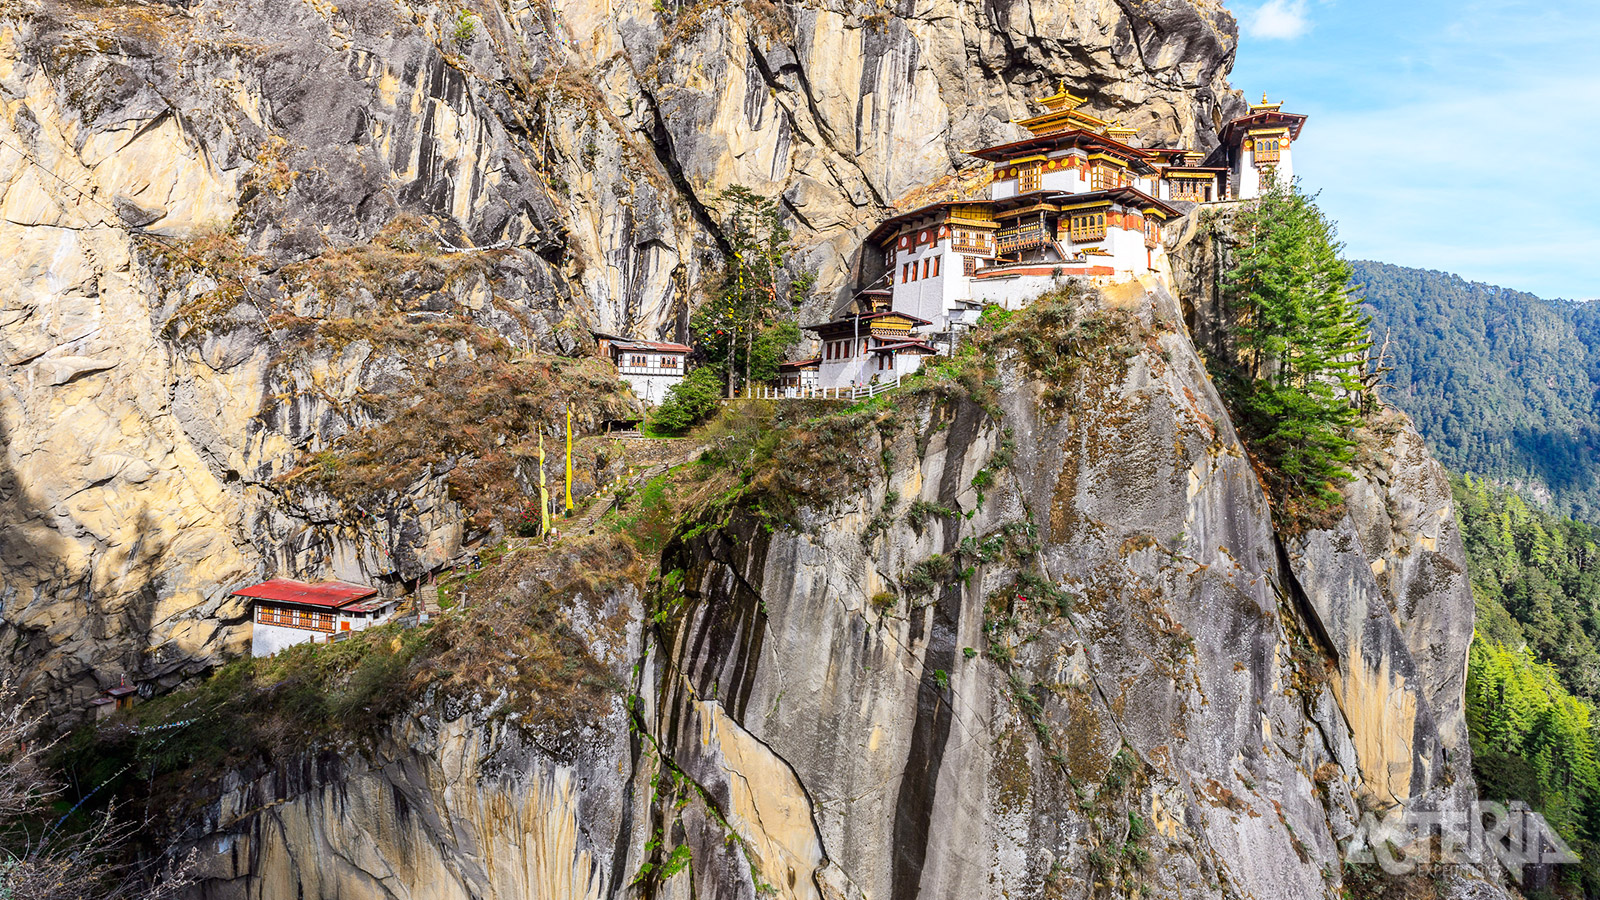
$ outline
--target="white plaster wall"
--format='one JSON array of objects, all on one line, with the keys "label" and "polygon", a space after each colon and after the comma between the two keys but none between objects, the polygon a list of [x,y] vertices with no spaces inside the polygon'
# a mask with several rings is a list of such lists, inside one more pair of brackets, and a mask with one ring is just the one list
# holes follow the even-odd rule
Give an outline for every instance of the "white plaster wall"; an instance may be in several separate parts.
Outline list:
[{"label": "white plaster wall", "polygon": [[1047,171],[1042,175],[1041,184],[1044,189],[1080,193],[1088,189],[1086,182],[1080,178],[1077,171],[1073,169],[1061,169],[1054,171]]},{"label": "white plaster wall", "polygon": [[253,657],[269,656],[291,645],[326,639],[327,633],[278,625],[255,622],[252,626],[251,648]]},{"label": "white plaster wall", "polygon": [[658,404],[664,401],[669,390],[684,379],[681,368],[677,374],[645,374],[626,371],[619,373],[621,378],[630,385],[634,394],[646,403],[652,405]]},{"label": "white plaster wall", "polygon": [[993,303],[1010,310],[1020,309],[1044,293],[1067,283],[1069,276],[1037,275],[1018,275],[1005,277],[974,280],[971,299],[985,304]]},{"label": "white plaster wall", "polygon": [[[951,250],[951,239],[947,238],[923,245],[914,251],[897,251],[894,271],[895,283],[892,304],[894,310],[927,319],[938,323],[945,314],[950,300],[963,297],[965,277],[961,274],[962,256]],[[939,276],[921,277],[922,261],[936,256],[942,257]],[[909,262],[918,265],[918,279],[907,283],[901,283],[903,266]]]},{"label": "white plaster wall", "polygon": [[[1260,171],[1255,165],[1255,157],[1254,150],[1240,150],[1239,164],[1234,173],[1237,188],[1236,199],[1245,200],[1256,198],[1270,186],[1262,180]],[[1294,176],[1292,160],[1292,151],[1288,146],[1280,151],[1280,158],[1276,166],[1279,179],[1285,183],[1291,183]]]},{"label": "white plaster wall", "polygon": [[1017,194],[1018,180],[1014,178],[991,183],[990,198],[996,200],[1012,197]]},{"label": "white plaster wall", "polygon": [[1130,271],[1137,275],[1148,271],[1150,258],[1144,243],[1144,237],[1142,231],[1110,227],[1107,230],[1107,239],[1104,245],[1114,254],[1109,258],[1101,257],[1100,265],[1110,265],[1119,272]]},{"label": "white plaster wall", "polygon": [[918,354],[896,354],[896,369],[892,374],[903,378],[918,371],[925,357]]},{"label": "white plaster wall", "polygon": [[868,369],[868,358],[862,354],[847,359],[837,360],[823,360],[819,368],[819,387],[826,388],[847,387],[857,384],[865,384],[874,373]]}]

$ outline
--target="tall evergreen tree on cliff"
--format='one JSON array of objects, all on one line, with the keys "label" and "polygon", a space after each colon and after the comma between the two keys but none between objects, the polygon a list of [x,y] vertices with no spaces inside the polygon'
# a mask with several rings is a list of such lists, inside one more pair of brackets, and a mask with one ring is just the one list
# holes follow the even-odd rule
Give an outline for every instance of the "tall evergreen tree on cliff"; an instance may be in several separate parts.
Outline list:
[{"label": "tall evergreen tree on cliff", "polygon": [[730,251],[719,288],[703,303],[691,325],[696,340],[711,364],[722,367],[730,397],[738,385],[772,378],[786,348],[800,338],[798,329],[788,318],[809,286],[809,277],[789,279],[784,265],[791,250],[789,230],[783,226],[779,204],[739,184],[723,190],[717,199],[724,213],[723,234]]},{"label": "tall evergreen tree on cliff", "polygon": [[719,280],[712,284],[690,324],[694,342],[705,362],[672,390],[651,418],[652,427],[678,435],[715,414],[720,396],[734,396],[739,386],[773,379],[788,350],[801,336],[792,316],[815,279],[808,273],[790,278],[784,266],[792,249],[789,230],[783,226],[778,203],[737,184],[719,193],[718,201],[724,217],[722,233],[730,251]]},{"label": "tall evergreen tree on cliff", "polygon": [[1296,185],[1273,187],[1236,219],[1237,244],[1232,268],[1225,277],[1223,289],[1238,322],[1235,365],[1225,379],[1246,437],[1277,497],[1291,515],[1331,508],[1341,502],[1335,486],[1347,478],[1354,442],[1351,432],[1358,423],[1365,389],[1362,380],[1370,346],[1369,321],[1350,292],[1350,266],[1342,260],[1334,226]]}]

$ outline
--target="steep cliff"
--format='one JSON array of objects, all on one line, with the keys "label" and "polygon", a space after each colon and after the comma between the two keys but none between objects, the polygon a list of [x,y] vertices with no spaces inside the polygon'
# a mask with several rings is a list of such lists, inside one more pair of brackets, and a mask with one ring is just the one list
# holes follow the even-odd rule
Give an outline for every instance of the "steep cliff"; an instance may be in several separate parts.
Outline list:
[{"label": "steep cliff", "polygon": [[[563,628],[620,687],[578,712],[519,699],[517,647],[493,628],[395,689],[405,712],[360,740],[344,734],[242,760],[218,783],[190,784],[171,821],[202,854],[197,898],[522,897],[1337,896],[1361,812],[1471,793],[1459,696],[1471,614],[1444,476],[1401,419],[1375,424],[1343,520],[1327,531],[1281,535],[1190,337],[1209,339],[1181,277],[1184,306],[1153,281],[1064,296],[991,335],[988,351],[870,409],[753,425],[685,472],[725,488],[633,582],[562,589]],[[68,711],[121,674],[165,688],[238,652],[247,633],[228,589],[272,573],[378,581],[399,592],[493,536],[527,489],[534,442],[571,397],[581,400],[580,432],[636,407],[585,355],[590,329],[679,336],[706,274],[720,263],[714,194],[733,182],[781,198],[796,232],[795,268],[820,275],[804,315],[827,313],[852,285],[861,235],[890,208],[963,191],[973,173],[961,150],[1018,135],[1010,121],[1059,78],[1152,143],[1206,144],[1240,103],[1225,86],[1235,38],[1230,15],[1210,2],[598,2],[460,5],[212,0],[172,6],[22,0],[0,17],[2,384],[0,388],[0,625],[8,669]],[[1495,895],[1464,869],[1441,889]],[[616,465],[594,455],[580,495]],[[1180,253],[1180,275],[1207,265]],[[445,624],[471,628],[473,606]]]},{"label": "steep cliff", "polygon": [[410,584],[483,534],[455,479],[483,452],[442,446],[405,472],[381,472],[385,489],[330,494],[285,486],[311,456],[415,403],[439,381],[494,377],[528,354],[580,352],[590,327],[652,336],[680,334],[705,271],[720,259],[713,197],[732,182],[783,198],[801,246],[793,265],[821,276],[805,314],[824,312],[848,289],[861,235],[892,205],[957,189],[971,145],[1016,134],[1012,120],[1056,79],[1068,79],[1098,113],[1126,118],[1149,141],[1211,141],[1211,127],[1239,106],[1224,80],[1235,44],[1232,18],[1211,3],[1153,2],[863,4],[746,2],[475,5],[210,0],[167,5],[18,0],[0,16],[1,273],[3,277],[0,503],[0,615],[10,665],[66,708],[122,676],[166,686],[241,649],[243,611],[225,592],[272,573]]},{"label": "steep cliff", "polygon": [[[227,791],[200,847],[232,862],[197,897],[358,896],[377,883],[392,897],[518,897],[534,870],[579,875],[541,896],[780,897],[1053,896],[1338,897],[1351,876],[1341,861],[1364,845],[1363,813],[1452,802],[1473,793],[1459,697],[1472,613],[1444,475],[1398,415],[1376,421],[1345,517],[1333,528],[1288,537],[1275,531],[1267,502],[1169,294],[1154,280],[1056,298],[979,338],[993,369],[972,356],[893,403],[775,428],[782,436],[743,470],[744,493],[667,547],[648,620],[636,612],[622,641],[641,655],[627,675],[633,698],[584,732],[546,739],[538,748],[469,707],[436,705],[398,727],[384,748],[310,776],[285,769]],[[1440,896],[1499,896],[1475,868],[1444,869],[1433,882]]]}]

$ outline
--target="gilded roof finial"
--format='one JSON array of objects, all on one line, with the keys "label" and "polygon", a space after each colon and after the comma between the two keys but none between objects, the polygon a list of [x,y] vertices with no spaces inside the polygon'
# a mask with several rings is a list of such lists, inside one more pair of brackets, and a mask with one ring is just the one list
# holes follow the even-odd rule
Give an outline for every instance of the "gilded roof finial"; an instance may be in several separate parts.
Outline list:
[{"label": "gilded roof finial", "polygon": [[1263,91],[1261,102],[1260,104],[1264,106],[1268,104],[1268,95],[1266,91]]}]

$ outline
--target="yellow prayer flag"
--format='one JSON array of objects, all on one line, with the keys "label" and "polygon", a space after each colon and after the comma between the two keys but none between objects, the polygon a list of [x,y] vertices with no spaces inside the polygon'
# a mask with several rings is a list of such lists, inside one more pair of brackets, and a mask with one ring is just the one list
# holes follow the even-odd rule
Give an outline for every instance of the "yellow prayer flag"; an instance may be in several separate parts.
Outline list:
[{"label": "yellow prayer flag", "polygon": [[548,534],[550,526],[549,507],[545,467],[546,461],[542,430],[539,435],[539,488],[541,511],[541,518],[540,537],[544,538]]}]

